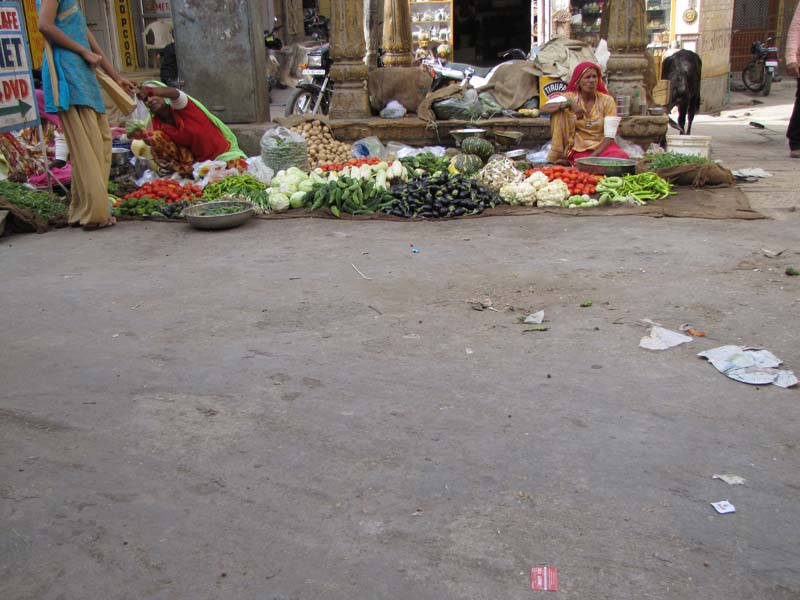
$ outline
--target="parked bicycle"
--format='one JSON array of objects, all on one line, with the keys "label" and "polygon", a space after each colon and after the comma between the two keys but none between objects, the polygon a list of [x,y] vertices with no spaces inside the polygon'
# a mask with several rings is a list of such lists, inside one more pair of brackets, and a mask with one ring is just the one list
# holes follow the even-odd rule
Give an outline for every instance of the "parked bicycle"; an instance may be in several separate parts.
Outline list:
[{"label": "parked bicycle", "polygon": [[769,95],[773,80],[777,80],[776,76],[779,63],[778,47],[768,45],[775,42],[775,37],[768,37],[765,43],[758,41],[753,42],[751,49],[752,59],[745,67],[742,73],[743,83],[748,90],[755,92],[760,92],[765,96]]}]

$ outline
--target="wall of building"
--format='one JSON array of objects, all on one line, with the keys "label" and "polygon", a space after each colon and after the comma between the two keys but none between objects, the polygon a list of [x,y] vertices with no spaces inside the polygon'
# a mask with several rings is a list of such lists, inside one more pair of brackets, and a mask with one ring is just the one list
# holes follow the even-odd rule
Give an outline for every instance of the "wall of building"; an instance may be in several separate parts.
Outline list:
[{"label": "wall of building", "polygon": [[731,33],[733,9],[733,0],[704,0],[698,8],[699,16],[699,34],[696,45],[696,51],[701,57],[703,64],[703,73],[701,91],[702,102],[701,111],[708,112],[720,110],[726,103],[729,86]]}]

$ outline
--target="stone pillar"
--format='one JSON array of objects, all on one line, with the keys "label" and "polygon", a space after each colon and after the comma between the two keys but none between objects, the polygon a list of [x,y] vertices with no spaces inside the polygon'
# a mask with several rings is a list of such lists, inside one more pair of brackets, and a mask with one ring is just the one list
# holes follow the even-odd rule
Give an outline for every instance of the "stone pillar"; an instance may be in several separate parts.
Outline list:
[{"label": "stone pillar", "polygon": [[304,12],[302,0],[283,0],[282,7],[283,25],[284,23],[283,35],[277,34],[282,37],[286,45],[299,42],[305,38],[304,23]]},{"label": "stone pillar", "polygon": [[384,53],[383,61],[386,67],[395,66],[411,66],[413,61],[412,52],[410,6],[408,0],[384,0],[383,22],[383,36],[382,41]]},{"label": "stone pillar", "polygon": [[611,54],[607,66],[609,92],[615,96],[623,95],[631,97],[631,114],[638,114],[639,106],[646,102],[645,73],[648,68],[648,62],[645,56],[648,39],[646,25],[646,0],[609,0],[605,5],[602,17],[603,30],[607,29],[607,43]]},{"label": "stone pillar", "polygon": [[383,0],[364,0],[364,33],[366,41],[366,64],[369,70],[377,67],[377,51],[381,44],[383,32],[382,24],[383,22]]},{"label": "stone pillar", "polygon": [[331,0],[331,26],[330,39],[332,60],[331,77],[334,83],[329,116],[334,119],[353,118],[363,118],[371,116],[366,86],[367,70],[364,60],[366,46],[364,34],[363,5],[362,0]]}]

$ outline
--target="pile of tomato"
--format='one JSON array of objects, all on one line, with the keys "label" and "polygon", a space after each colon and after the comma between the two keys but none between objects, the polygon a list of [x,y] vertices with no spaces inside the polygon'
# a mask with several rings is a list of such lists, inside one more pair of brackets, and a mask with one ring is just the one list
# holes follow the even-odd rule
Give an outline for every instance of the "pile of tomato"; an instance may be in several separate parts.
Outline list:
[{"label": "pile of tomato", "polygon": [[193,202],[202,197],[203,190],[199,186],[189,183],[183,184],[171,179],[158,179],[146,183],[135,191],[123,197],[123,200],[134,198],[150,198],[163,200],[167,203],[171,203],[185,201]]},{"label": "pile of tomato", "polygon": [[575,168],[560,166],[558,166],[530,169],[525,173],[526,178],[536,171],[542,172],[547,176],[550,181],[557,179],[564,181],[567,185],[571,195],[586,194],[593,195],[596,191],[596,184],[604,177],[583,172]]},{"label": "pile of tomato", "polygon": [[332,172],[330,171],[340,172],[345,167],[350,167],[354,166],[359,167],[365,165],[377,165],[382,161],[378,158],[367,158],[357,159],[353,158],[343,163],[331,163],[323,165],[320,168],[325,172]]}]

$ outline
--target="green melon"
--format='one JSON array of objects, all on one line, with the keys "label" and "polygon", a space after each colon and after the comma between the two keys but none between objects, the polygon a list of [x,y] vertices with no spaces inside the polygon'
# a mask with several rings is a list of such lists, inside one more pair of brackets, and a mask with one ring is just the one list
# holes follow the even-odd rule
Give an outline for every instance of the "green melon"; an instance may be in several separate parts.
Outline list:
[{"label": "green melon", "polygon": [[479,156],[472,154],[466,154],[462,153],[455,156],[451,159],[451,166],[460,173],[467,174],[477,173],[483,166],[483,161]]},{"label": "green melon", "polygon": [[476,137],[471,137],[464,139],[461,143],[461,149],[464,154],[473,154],[479,156],[484,162],[494,153],[494,147],[490,142],[482,138]]}]

